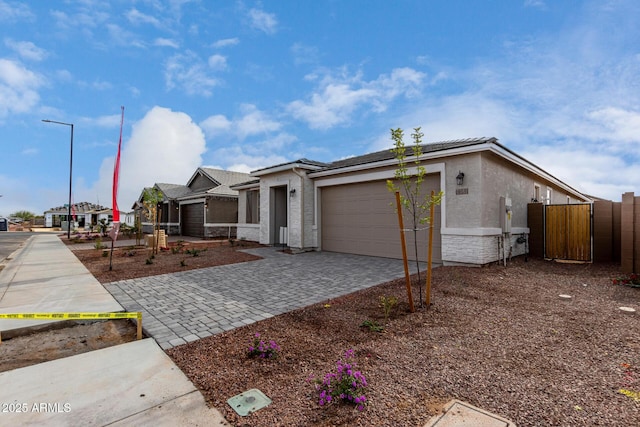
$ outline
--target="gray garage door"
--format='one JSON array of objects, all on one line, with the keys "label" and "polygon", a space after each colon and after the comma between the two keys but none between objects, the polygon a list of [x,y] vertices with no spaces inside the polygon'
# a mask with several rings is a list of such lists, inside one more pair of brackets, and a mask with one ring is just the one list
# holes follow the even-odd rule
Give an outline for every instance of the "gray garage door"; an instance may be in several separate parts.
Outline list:
[{"label": "gray garage door", "polygon": [[186,204],[181,206],[181,217],[182,235],[194,237],[204,237],[204,203],[196,203],[194,204]]},{"label": "gray garage door", "polygon": [[[397,216],[395,209],[395,196],[387,190],[386,180],[326,187],[321,189],[321,234],[322,250],[337,252],[394,258],[402,258],[402,253]],[[440,212],[440,206],[435,206],[433,262],[441,263]],[[428,241],[428,230],[418,231],[418,259],[426,261]],[[422,186],[428,193],[432,190],[439,191],[439,175],[428,175]],[[413,241],[413,232],[405,232],[409,257],[414,259]],[[405,214],[405,228],[411,228],[411,224],[407,220]]]}]

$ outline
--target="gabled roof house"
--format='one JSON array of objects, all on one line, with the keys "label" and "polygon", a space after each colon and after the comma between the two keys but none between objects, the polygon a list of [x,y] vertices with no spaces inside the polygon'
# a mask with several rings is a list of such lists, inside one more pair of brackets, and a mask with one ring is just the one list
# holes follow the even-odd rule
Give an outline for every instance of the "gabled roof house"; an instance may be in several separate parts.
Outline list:
[{"label": "gabled roof house", "polygon": [[[384,257],[401,258],[401,250],[397,215],[394,207],[395,197],[387,189],[386,180],[393,179],[398,163],[390,149],[327,163],[302,159],[253,171],[250,175],[254,179],[231,186],[239,191],[238,208],[238,237],[273,245],[286,245],[295,250],[322,250]],[[528,233],[527,222],[527,204],[533,202],[552,204],[590,202],[589,198],[498,142],[497,138],[473,138],[424,144],[420,161],[428,173],[422,187],[425,193],[443,191],[442,203],[436,207],[432,222],[434,229],[434,262],[450,265],[481,265],[525,253]],[[426,260],[427,230],[419,230],[419,259]],[[407,146],[409,168],[414,160],[412,147]],[[406,233],[408,247],[413,247],[412,233]]]},{"label": "gabled roof house", "polygon": [[[88,202],[81,202],[72,204],[71,213],[73,221],[72,229],[85,230],[89,230],[96,226],[103,219],[111,224],[113,212],[111,208]],[[69,211],[68,205],[51,208],[44,212],[45,220],[45,227],[60,227],[66,222]],[[127,213],[121,211],[121,217],[126,219]]]},{"label": "gabled roof house", "polygon": [[[235,228],[238,217],[237,203],[238,191],[230,188],[231,185],[243,182],[250,178],[248,174],[204,167],[198,167],[185,185],[164,183],[157,183],[152,187],[160,191],[162,199],[159,217],[160,227],[169,234],[199,237],[228,237],[235,236]],[[139,213],[143,213],[142,205],[146,188],[141,193],[133,208]],[[142,226],[144,232],[152,233],[152,223],[143,215]]]}]

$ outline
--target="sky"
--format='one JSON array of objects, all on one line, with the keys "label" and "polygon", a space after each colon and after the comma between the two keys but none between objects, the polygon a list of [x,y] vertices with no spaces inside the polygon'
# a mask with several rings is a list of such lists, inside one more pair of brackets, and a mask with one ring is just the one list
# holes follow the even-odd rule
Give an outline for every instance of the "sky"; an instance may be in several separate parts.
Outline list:
[{"label": "sky", "polygon": [[118,206],[128,212],[144,187],[159,183],[185,184],[199,166],[246,172],[301,158],[327,162],[391,147],[390,129],[422,127],[425,142],[495,136],[499,142],[583,193],[619,202],[624,191],[640,192],[640,23],[640,3],[636,0],[394,0],[224,0],[68,0],[30,1],[0,0],[0,217],[23,209],[38,214],[68,202],[71,126],[42,122],[50,120],[73,124],[73,203],[89,202],[111,207],[112,177],[119,136],[122,106],[124,114]]}]

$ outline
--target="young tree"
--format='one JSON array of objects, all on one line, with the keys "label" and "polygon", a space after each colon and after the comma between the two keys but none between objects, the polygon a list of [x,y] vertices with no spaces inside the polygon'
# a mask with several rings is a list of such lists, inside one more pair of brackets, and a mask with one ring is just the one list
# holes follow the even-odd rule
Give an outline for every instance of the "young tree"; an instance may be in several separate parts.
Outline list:
[{"label": "young tree", "polygon": [[[422,139],[424,135],[418,126],[411,135],[414,143],[412,148],[408,150],[403,140],[404,132],[401,128],[391,129],[391,137],[394,143],[393,153],[398,161],[398,166],[395,172],[395,180],[387,180],[387,187],[391,193],[399,192],[401,205],[411,225],[414,239],[414,251],[416,266],[418,274],[418,282],[421,283],[420,262],[418,258],[418,233],[420,226],[429,225],[425,229],[432,226],[429,211],[432,205],[440,205],[443,194],[442,190],[437,194],[423,194],[422,186],[427,174],[425,167],[421,165],[422,147]],[[420,305],[423,305],[422,289],[420,285]]]},{"label": "young tree", "polygon": [[163,201],[163,194],[158,188],[153,187],[151,188],[145,188],[143,195],[143,204],[147,212],[148,219],[152,222],[153,226],[154,234],[154,243],[152,251],[153,254],[157,254],[158,238],[159,233],[157,233],[159,225],[158,224],[158,220],[159,212],[158,208],[159,204]]}]

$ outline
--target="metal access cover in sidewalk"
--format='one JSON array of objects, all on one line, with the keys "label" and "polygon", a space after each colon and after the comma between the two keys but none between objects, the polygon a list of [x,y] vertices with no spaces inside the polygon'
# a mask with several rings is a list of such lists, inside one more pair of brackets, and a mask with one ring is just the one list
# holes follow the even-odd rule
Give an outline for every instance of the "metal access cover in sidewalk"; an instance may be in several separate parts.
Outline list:
[{"label": "metal access cover in sidewalk", "polygon": [[443,414],[433,417],[424,427],[467,427],[471,426],[476,427],[517,427],[514,423],[504,418],[500,417],[461,401],[457,400],[452,400],[445,405]]}]

